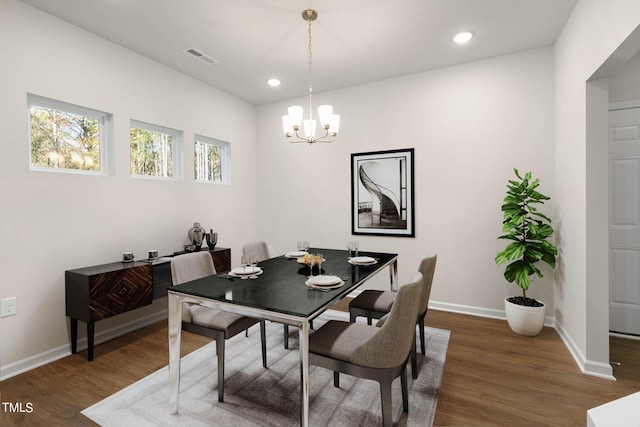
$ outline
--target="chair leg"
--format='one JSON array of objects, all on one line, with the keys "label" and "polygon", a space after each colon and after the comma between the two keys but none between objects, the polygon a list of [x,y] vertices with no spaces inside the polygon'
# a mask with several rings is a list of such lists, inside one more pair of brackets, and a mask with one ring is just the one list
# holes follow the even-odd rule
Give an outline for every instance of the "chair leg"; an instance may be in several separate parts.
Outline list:
[{"label": "chair leg", "polygon": [[221,331],[216,334],[216,344],[218,364],[218,402],[224,402],[224,382],[225,350],[225,343],[224,332]]},{"label": "chair leg", "polygon": [[350,311],[350,323],[354,323],[356,320],[357,315],[354,312]]},{"label": "chair leg", "polygon": [[381,381],[380,386],[382,409],[383,427],[392,427],[393,423],[392,414],[391,381]]},{"label": "chair leg", "polygon": [[367,325],[371,326],[372,324],[372,318],[371,316],[367,316]]},{"label": "chair leg", "polygon": [[421,351],[424,356],[425,354],[425,329],[424,320],[423,318],[419,325],[420,340],[421,346]]},{"label": "chair leg", "polygon": [[340,376],[340,372],[338,371],[334,371],[334,387],[339,388]]},{"label": "chair leg", "polygon": [[266,370],[267,366],[267,361],[266,340],[266,323],[263,319],[262,321],[261,319],[260,324],[261,345],[263,366]]},{"label": "chair leg", "polygon": [[401,378],[402,400],[403,398],[403,408],[404,412],[408,413],[409,409],[408,400],[408,388],[407,384],[406,365],[405,366],[400,376]]},{"label": "chair leg", "polygon": [[416,343],[415,334],[413,340],[413,341],[411,349],[411,356],[410,354],[411,359],[412,377],[413,379],[417,379],[418,376],[417,371],[417,358]]},{"label": "chair leg", "polygon": [[285,324],[284,327],[284,349],[289,349],[289,344],[288,339],[289,333],[288,329],[288,325]]}]

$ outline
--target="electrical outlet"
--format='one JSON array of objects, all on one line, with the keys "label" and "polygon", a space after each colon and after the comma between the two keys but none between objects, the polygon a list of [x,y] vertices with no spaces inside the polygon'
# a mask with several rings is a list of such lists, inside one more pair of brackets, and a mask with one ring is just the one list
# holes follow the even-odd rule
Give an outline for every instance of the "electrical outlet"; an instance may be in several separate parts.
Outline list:
[{"label": "electrical outlet", "polygon": [[16,296],[11,298],[8,298],[0,300],[0,317],[5,317],[15,315],[17,311],[17,300]]}]

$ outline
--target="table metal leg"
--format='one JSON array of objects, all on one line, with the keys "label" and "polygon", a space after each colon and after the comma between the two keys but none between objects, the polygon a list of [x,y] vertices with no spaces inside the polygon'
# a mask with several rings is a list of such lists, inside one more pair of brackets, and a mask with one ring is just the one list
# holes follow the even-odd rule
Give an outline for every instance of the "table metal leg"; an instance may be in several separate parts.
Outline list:
[{"label": "table metal leg", "polygon": [[299,327],[299,342],[300,364],[301,375],[300,390],[300,425],[303,427],[307,427],[309,422],[309,323],[307,319],[305,319]]},{"label": "table metal leg", "polygon": [[179,409],[180,366],[181,331],[182,311],[182,301],[178,296],[168,293],[168,327],[169,349],[169,401],[170,409],[172,414],[178,413]]},{"label": "table metal leg", "polygon": [[389,265],[390,277],[390,286],[392,291],[397,291],[398,289],[398,270],[397,259],[396,259]]}]

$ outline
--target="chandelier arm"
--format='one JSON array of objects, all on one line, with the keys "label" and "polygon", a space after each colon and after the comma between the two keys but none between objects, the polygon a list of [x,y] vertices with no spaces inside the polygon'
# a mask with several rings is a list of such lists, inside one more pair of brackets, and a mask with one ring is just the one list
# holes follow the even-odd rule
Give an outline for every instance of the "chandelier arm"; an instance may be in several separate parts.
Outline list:
[{"label": "chandelier arm", "polygon": [[[327,143],[334,142],[335,135],[330,133],[328,129],[325,129],[324,135],[317,137],[306,137],[299,134],[298,130],[295,131],[295,135],[288,134],[287,136],[288,142],[293,143],[300,143],[304,142],[305,143],[312,144],[318,142],[323,142]],[[294,137],[298,139],[293,139]]]}]

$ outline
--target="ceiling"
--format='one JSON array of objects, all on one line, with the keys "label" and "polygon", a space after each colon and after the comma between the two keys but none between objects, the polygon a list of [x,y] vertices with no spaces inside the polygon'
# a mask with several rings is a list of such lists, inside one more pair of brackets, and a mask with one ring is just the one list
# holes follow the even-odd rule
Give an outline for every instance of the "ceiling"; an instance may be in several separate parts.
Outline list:
[{"label": "ceiling", "polygon": [[[321,0],[64,0],[20,0],[26,3],[169,67],[256,105],[305,95],[308,90],[308,27],[301,14],[304,9],[312,8],[318,11],[318,19],[312,23],[313,85],[314,93],[386,79],[526,50],[553,45],[578,0]],[[460,30],[471,30],[476,36],[465,46],[455,45],[450,38]],[[219,62],[208,65],[182,51],[192,46]],[[277,77],[283,82],[279,88],[268,87],[265,82],[269,77]]]}]

